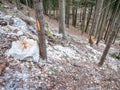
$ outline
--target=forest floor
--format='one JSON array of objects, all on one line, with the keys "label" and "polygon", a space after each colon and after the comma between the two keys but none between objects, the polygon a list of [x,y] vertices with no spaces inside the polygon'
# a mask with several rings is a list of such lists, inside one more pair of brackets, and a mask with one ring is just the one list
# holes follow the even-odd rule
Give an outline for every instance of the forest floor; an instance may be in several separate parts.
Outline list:
[{"label": "forest floor", "polygon": [[[101,41],[97,47],[95,44],[91,47],[88,42],[88,36],[87,34],[81,35],[81,32],[73,27],[67,28],[67,39],[65,40],[62,39],[61,34],[58,34],[58,23],[56,20],[50,19],[46,16],[45,17],[45,28],[47,32],[46,38],[47,46],[47,57],[48,55],[47,61],[40,59],[40,61],[39,62],[35,62],[31,56],[27,57],[22,60],[19,59],[15,57],[10,56],[5,53],[9,52],[14,45],[18,41],[25,39],[32,39],[33,41],[37,41],[37,36],[35,24],[34,14],[33,10],[30,10],[30,16],[33,15],[33,19],[32,17],[28,17],[25,12],[24,9],[20,11],[10,5],[9,7],[7,3],[7,5],[3,5],[1,6],[5,9],[0,11],[0,21],[5,20],[5,22],[9,23],[9,26],[8,24],[6,25],[0,26],[0,90],[120,90],[120,61],[112,57],[111,58],[111,54],[118,52],[119,52],[119,47],[118,42],[117,40],[114,46],[113,44],[107,56],[104,64],[102,67],[98,67],[98,63],[105,47],[105,45],[103,41]],[[20,49],[21,47],[14,49],[13,53]],[[11,22],[10,18],[12,18],[13,22]],[[30,47],[29,46],[28,51],[32,48]]]}]

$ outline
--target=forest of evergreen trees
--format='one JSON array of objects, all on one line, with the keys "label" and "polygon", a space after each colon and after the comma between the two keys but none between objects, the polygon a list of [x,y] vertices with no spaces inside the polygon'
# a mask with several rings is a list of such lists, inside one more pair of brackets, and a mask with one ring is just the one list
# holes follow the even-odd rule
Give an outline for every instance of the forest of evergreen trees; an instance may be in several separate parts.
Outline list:
[{"label": "forest of evergreen trees", "polygon": [[0,90],[120,90],[120,0],[0,0]]}]

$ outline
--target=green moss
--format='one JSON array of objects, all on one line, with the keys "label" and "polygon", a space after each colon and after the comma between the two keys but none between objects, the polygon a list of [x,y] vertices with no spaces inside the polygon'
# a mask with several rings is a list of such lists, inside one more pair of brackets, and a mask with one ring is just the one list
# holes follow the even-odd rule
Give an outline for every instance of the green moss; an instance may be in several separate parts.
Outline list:
[{"label": "green moss", "polygon": [[50,29],[49,28],[48,23],[45,23],[45,27],[47,36],[52,36],[53,35]]},{"label": "green moss", "polygon": [[116,59],[120,60],[120,55],[118,53],[109,54],[112,55],[110,56]]},{"label": "green moss", "polygon": [[120,40],[120,36],[118,36],[117,35],[116,40]]},{"label": "green moss", "polygon": [[3,8],[1,2],[0,4],[0,11],[6,12],[5,8]]},{"label": "green moss", "polygon": [[52,75],[57,75],[58,71],[57,69],[51,68],[50,67],[50,71]]}]

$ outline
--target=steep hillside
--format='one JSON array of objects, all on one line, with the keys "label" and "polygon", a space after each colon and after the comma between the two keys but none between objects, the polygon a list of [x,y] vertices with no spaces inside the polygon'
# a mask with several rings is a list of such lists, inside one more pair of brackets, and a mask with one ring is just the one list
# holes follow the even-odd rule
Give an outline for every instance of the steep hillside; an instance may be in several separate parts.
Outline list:
[{"label": "steep hillside", "polygon": [[[2,5],[2,8],[4,8],[4,10],[0,10],[0,76],[0,86],[1,90],[119,90],[120,88],[120,62],[119,60],[112,57],[111,56],[112,53],[118,52],[118,48],[119,48],[118,44],[112,46],[108,55],[107,56],[105,63],[102,67],[98,67],[98,63],[105,47],[105,44],[101,41],[99,45],[100,46],[93,45],[93,47],[90,46],[88,42],[88,37],[86,33],[83,37],[80,33],[81,32],[77,30],[71,26],[69,29],[67,27],[67,39],[65,40],[62,39],[61,34],[58,34],[58,22],[54,20],[49,19],[46,15],[44,19],[45,21],[46,39],[47,49],[47,53],[48,57],[47,61],[37,58],[39,57],[38,53],[37,34],[36,22],[35,21],[34,16],[28,17],[25,13],[26,11],[25,6],[22,11],[17,10],[16,7],[14,7],[6,5]],[[31,12],[33,13],[32,9]]]}]

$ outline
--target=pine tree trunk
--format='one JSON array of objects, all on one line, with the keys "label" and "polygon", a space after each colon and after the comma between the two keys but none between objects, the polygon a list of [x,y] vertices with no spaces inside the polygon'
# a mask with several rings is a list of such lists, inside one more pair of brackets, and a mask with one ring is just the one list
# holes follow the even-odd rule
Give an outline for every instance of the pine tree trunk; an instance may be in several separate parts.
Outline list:
[{"label": "pine tree trunk", "polygon": [[[110,48],[114,38],[116,30],[115,27],[116,29],[116,24],[119,20],[120,18],[119,13],[120,15],[120,10],[117,15],[117,11],[118,11],[120,5],[120,1],[117,2],[116,0],[117,4],[117,7],[115,11],[115,16],[116,16],[118,17],[114,17],[112,23],[110,30],[111,28],[110,32],[111,30],[112,32],[109,39],[105,49],[99,63],[97,64],[100,66],[102,66],[105,60],[107,54]],[[120,26],[120,23],[119,24]]]},{"label": "pine tree trunk", "polygon": [[20,4],[20,0],[16,0],[17,9],[20,10],[21,8]]},{"label": "pine tree trunk", "polygon": [[[99,41],[101,40],[105,30],[107,18],[109,11],[109,7],[107,7],[104,12],[105,13],[102,23],[101,28],[98,30],[100,31],[99,34],[96,44],[98,45]],[[110,0],[109,1],[109,2],[105,2],[108,4],[106,5],[105,6],[111,5],[110,4]]]},{"label": "pine tree trunk", "polygon": [[[104,0],[98,0],[97,2],[97,6],[95,12],[95,18],[93,22],[92,28],[92,32],[89,39],[90,40],[91,37],[96,36],[97,30],[97,28],[99,24],[100,16],[102,12],[102,9]],[[91,47],[93,43],[90,43]],[[89,42],[90,42],[91,41],[89,41]]]},{"label": "pine tree trunk", "polygon": [[69,25],[70,13],[70,3],[71,1],[70,0],[66,0],[66,25],[69,29]]},{"label": "pine tree trunk", "polygon": [[97,28],[99,24],[100,16],[102,12],[102,9],[104,0],[98,0],[99,4],[97,9],[96,18],[96,24],[94,30],[94,36],[95,36],[97,32]]},{"label": "pine tree trunk", "polygon": [[12,3],[12,0],[8,0],[9,3]]},{"label": "pine tree trunk", "polygon": [[80,20],[80,29],[83,30],[84,28],[84,23],[83,10],[85,8],[81,7]]},{"label": "pine tree trunk", "polygon": [[87,7],[86,0],[85,1],[85,6],[83,10],[83,14],[82,19],[83,17],[81,24],[82,22],[82,28],[83,26],[82,30],[82,34],[83,34],[86,26],[86,15]]},{"label": "pine tree trunk", "polygon": [[28,1],[29,0],[26,0],[27,10],[27,15],[30,16],[28,6],[29,8]]},{"label": "pine tree trunk", "polygon": [[60,14],[59,19],[59,33],[62,33],[63,37],[63,39],[66,39],[65,30],[65,0],[59,0],[59,13],[60,11],[59,16]]},{"label": "pine tree trunk", "polygon": [[36,16],[36,22],[38,30],[38,36],[39,42],[38,40],[39,48],[39,52],[42,59],[47,59],[46,47],[45,40],[45,34],[44,27],[44,23],[43,16],[44,18],[43,13],[43,9],[42,0],[34,0],[34,5]]},{"label": "pine tree trunk", "polygon": [[100,16],[99,22],[97,28],[95,36],[95,38],[98,38],[101,30],[103,19],[104,21],[105,12],[103,11]]},{"label": "pine tree trunk", "polygon": [[44,14],[47,15],[48,14],[47,11],[48,7],[47,9],[47,0],[43,0]]},{"label": "pine tree trunk", "polygon": [[107,43],[108,37],[110,33],[110,29],[109,28],[111,27],[112,23],[112,18],[114,18],[114,14],[112,14],[109,21],[105,35],[104,39],[105,37],[105,43]]},{"label": "pine tree trunk", "polygon": [[93,8],[92,4],[88,13],[88,17],[85,29],[85,32],[89,31],[88,30],[89,24],[91,17]]},{"label": "pine tree trunk", "polygon": [[112,44],[114,44],[117,36],[119,32],[120,26],[120,19],[119,19],[115,26],[116,28],[115,27],[116,32],[115,30],[115,35],[114,35]]},{"label": "pine tree trunk", "polygon": [[72,10],[72,24],[75,28],[75,9],[74,0],[72,2],[73,5]]}]

